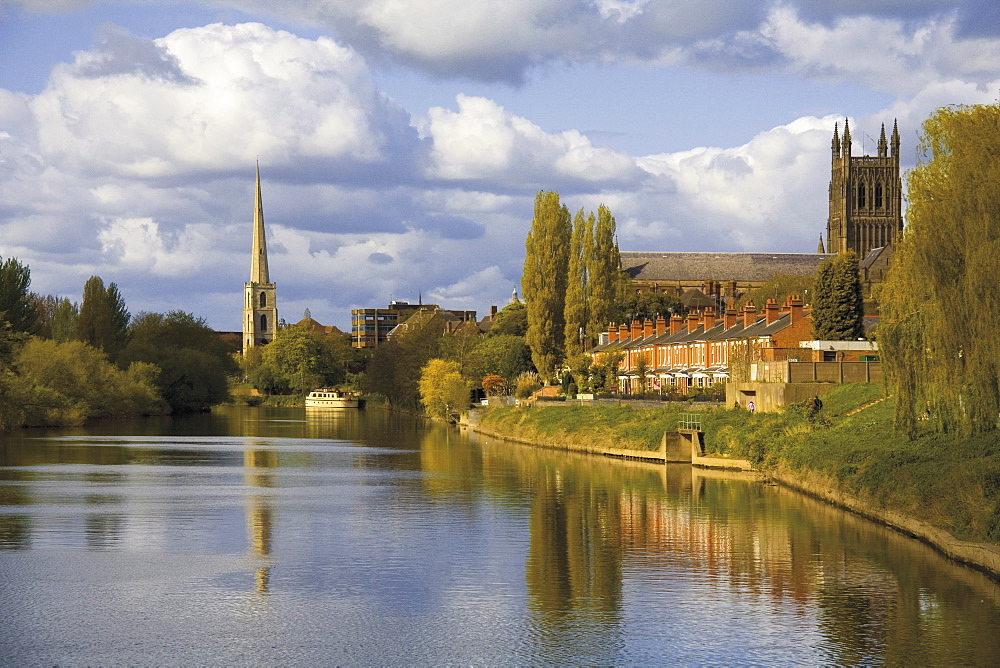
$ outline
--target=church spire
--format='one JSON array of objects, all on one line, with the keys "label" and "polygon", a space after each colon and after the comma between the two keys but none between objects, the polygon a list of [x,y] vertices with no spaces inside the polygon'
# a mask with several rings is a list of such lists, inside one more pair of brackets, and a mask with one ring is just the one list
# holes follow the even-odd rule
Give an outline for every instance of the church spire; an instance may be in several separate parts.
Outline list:
[{"label": "church spire", "polygon": [[883,123],[881,127],[881,132],[878,144],[878,157],[887,157],[887,146],[884,123]]},{"label": "church spire", "polygon": [[843,149],[843,154],[848,157],[852,156],[851,155],[851,139],[849,127],[849,121],[845,117],[845,126],[842,143]]},{"label": "church spire", "polygon": [[256,187],[253,232],[252,259],[250,281],[254,283],[269,283],[269,276],[263,214],[259,162],[256,169]]},{"label": "church spire", "polygon": [[895,157],[899,155],[900,141],[896,119],[894,119],[893,129],[891,137],[891,148],[892,152],[891,155]]},{"label": "church spire", "polygon": [[831,143],[832,153],[834,158],[839,158],[841,148],[839,134],[839,123],[835,123],[835,129],[833,134],[832,145]]},{"label": "church spire", "polygon": [[819,236],[819,240],[817,250],[816,252],[819,254],[825,254],[826,252],[824,245],[822,232]]}]

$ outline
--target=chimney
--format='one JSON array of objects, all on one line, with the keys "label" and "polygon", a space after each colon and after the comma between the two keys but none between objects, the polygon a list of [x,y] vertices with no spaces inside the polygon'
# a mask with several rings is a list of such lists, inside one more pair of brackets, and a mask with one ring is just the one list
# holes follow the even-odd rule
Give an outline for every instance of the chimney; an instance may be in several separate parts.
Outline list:
[{"label": "chimney", "polygon": [[793,295],[789,302],[790,324],[800,321],[803,317],[803,303],[801,297],[798,295]]},{"label": "chimney", "polygon": [[727,308],[724,314],[724,326],[726,330],[736,325],[738,318],[738,314],[735,308],[729,307],[731,308]]},{"label": "chimney", "polygon": [[630,334],[629,330],[628,325],[624,324],[619,324],[619,332],[618,341],[626,341],[630,338]]},{"label": "chimney", "polygon": [[638,340],[642,335],[642,325],[640,321],[636,319],[632,321],[631,328],[631,336],[632,340]]},{"label": "chimney", "polygon": [[495,305],[491,305],[490,310],[490,314],[491,318],[494,318],[497,314],[497,306]]},{"label": "chimney", "polygon": [[775,322],[778,318],[780,314],[777,302],[773,299],[768,299],[765,305],[765,322],[768,324]]},{"label": "chimney", "polygon": [[683,325],[683,320],[679,314],[673,314],[670,319],[669,328],[670,334],[676,334],[682,329]]},{"label": "chimney", "polygon": [[744,327],[751,327],[757,319],[757,314],[756,309],[752,301],[748,301],[744,306],[743,311],[743,315]]},{"label": "chimney", "polygon": [[736,280],[731,280],[729,283],[729,292],[728,296],[733,300],[736,300],[738,296],[738,286]]},{"label": "chimney", "polygon": [[654,329],[654,325],[652,320],[646,319],[643,324],[643,337],[647,338],[652,336]]},{"label": "chimney", "polygon": [[713,281],[703,281],[703,287],[702,292],[707,296],[712,296]]},{"label": "chimney", "polygon": [[697,313],[689,313],[687,320],[687,329],[689,333],[697,329],[699,322],[699,317]]},{"label": "chimney", "polygon": [[707,307],[703,312],[703,325],[705,332],[712,328],[715,324],[714,309],[711,307]]},{"label": "chimney", "polygon": [[618,341],[618,327],[614,323],[610,323],[608,329],[608,341],[609,343]]},{"label": "chimney", "polygon": [[667,329],[667,325],[665,317],[661,315],[659,315],[656,320],[655,327],[655,332],[657,336],[663,335]]}]

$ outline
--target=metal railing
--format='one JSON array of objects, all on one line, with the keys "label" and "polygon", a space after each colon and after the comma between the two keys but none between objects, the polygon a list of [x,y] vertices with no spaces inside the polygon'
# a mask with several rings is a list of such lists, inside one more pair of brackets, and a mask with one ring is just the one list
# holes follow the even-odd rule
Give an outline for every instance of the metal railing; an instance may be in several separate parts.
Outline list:
[{"label": "metal railing", "polygon": [[701,416],[696,413],[682,413],[678,421],[678,429],[693,430],[701,431]]}]

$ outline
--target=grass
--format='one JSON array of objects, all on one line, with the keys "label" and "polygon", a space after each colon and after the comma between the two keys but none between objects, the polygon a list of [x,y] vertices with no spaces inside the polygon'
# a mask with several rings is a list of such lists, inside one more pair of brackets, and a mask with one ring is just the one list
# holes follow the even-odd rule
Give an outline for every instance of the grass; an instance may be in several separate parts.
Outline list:
[{"label": "grass", "polygon": [[[803,405],[792,405],[777,413],[749,413],[742,409],[716,408],[700,412],[707,451],[749,459],[764,470],[782,468],[803,473],[818,473],[836,482],[844,491],[866,499],[877,507],[902,513],[944,529],[959,539],[1000,544],[1000,438],[996,433],[961,439],[953,435],[926,433],[911,442],[893,432],[894,398],[885,398],[882,384],[850,384],[838,386],[823,396],[824,407],[817,415],[811,415]],[[594,407],[572,405],[543,408],[503,408],[487,410],[480,423],[488,429],[527,442],[590,451],[611,447],[656,450],[664,431],[676,429],[681,413],[691,411],[686,405],[651,409],[634,409],[628,406]]]}]

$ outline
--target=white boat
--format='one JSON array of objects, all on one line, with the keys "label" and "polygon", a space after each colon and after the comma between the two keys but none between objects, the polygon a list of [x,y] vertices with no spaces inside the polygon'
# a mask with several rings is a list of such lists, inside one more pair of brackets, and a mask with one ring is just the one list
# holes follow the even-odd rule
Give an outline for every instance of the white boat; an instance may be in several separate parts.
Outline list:
[{"label": "white boat", "polygon": [[311,391],[305,400],[305,407],[311,407],[336,408],[358,408],[360,402],[357,396],[351,392],[322,388]]}]

